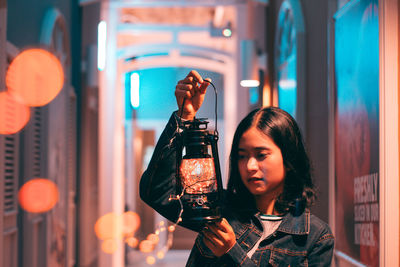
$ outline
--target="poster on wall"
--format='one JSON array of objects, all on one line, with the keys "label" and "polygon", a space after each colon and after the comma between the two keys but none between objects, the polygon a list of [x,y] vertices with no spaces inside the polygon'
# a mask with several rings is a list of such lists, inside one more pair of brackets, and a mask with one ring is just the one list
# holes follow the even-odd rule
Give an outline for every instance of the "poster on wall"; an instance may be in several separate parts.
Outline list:
[{"label": "poster on wall", "polygon": [[295,26],[293,10],[291,5],[286,1],[284,1],[279,12],[276,38],[275,67],[277,71],[276,76],[277,83],[276,85],[278,93],[278,106],[289,113],[296,119],[298,119],[296,112],[297,108],[297,31]]},{"label": "poster on wall", "polygon": [[341,262],[351,263],[360,266],[379,266],[379,178],[379,44],[378,21],[378,0],[358,0],[351,1],[341,8],[335,15],[335,72],[336,84],[335,127],[335,208],[336,258],[341,266]]}]

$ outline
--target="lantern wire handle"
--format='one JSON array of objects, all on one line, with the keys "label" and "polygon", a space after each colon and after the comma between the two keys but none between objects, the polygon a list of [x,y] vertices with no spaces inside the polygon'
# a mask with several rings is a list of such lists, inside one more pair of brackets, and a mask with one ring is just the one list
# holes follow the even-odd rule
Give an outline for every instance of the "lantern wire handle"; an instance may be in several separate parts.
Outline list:
[{"label": "lantern wire handle", "polygon": [[208,80],[203,80],[206,82],[207,82],[212,85],[213,89],[214,89],[215,97],[215,128],[214,132],[218,137],[217,123],[218,119],[217,114],[217,91],[215,86],[212,82]]}]

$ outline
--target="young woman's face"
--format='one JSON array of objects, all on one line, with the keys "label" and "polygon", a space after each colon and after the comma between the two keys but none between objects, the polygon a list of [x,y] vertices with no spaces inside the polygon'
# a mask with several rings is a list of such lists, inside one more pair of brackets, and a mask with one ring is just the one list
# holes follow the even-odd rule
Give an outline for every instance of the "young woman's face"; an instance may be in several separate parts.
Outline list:
[{"label": "young woman's face", "polygon": [[238,167],[242,181],[246,187],[253,195],[258,196],[273,194],[275,196],[282,192],[285,175],[285,171],[282,154],[280,149],[273,141],[273,140],[255,127],[252,127],[243,134],[239,142]]}]

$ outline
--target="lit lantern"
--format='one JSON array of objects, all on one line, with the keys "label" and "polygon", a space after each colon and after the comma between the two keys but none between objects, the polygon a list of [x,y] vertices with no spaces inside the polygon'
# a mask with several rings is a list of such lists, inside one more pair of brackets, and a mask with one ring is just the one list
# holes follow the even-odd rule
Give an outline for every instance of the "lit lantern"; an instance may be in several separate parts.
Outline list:
[{"label": "lit lantern", "polygon": [[177,182],[176,184],[177,194],[181,196],[181,200],[183,208],[182,219],[185,223],[195,225],[202,225],[207,222],[217,221],[221,219],[221,211],[222,189],[223,191],[217,146],[218,134],[207,131],[207,126],[208,122],[204,119],[195,119],[192,121],[187,121],[183,122],[183,131],[178,139],[177,158]]}]

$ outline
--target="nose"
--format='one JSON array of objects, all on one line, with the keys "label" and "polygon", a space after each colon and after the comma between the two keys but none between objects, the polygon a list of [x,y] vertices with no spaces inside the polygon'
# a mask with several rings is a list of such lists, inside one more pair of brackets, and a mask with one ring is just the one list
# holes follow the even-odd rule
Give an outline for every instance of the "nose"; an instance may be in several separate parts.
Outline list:
[{"label": "nose", "polygon": [[258,165],[257,161],[254,157],[250,157],[248,160],[247,164],[247,168],[249,171],[253,171],[258,169]]}]

